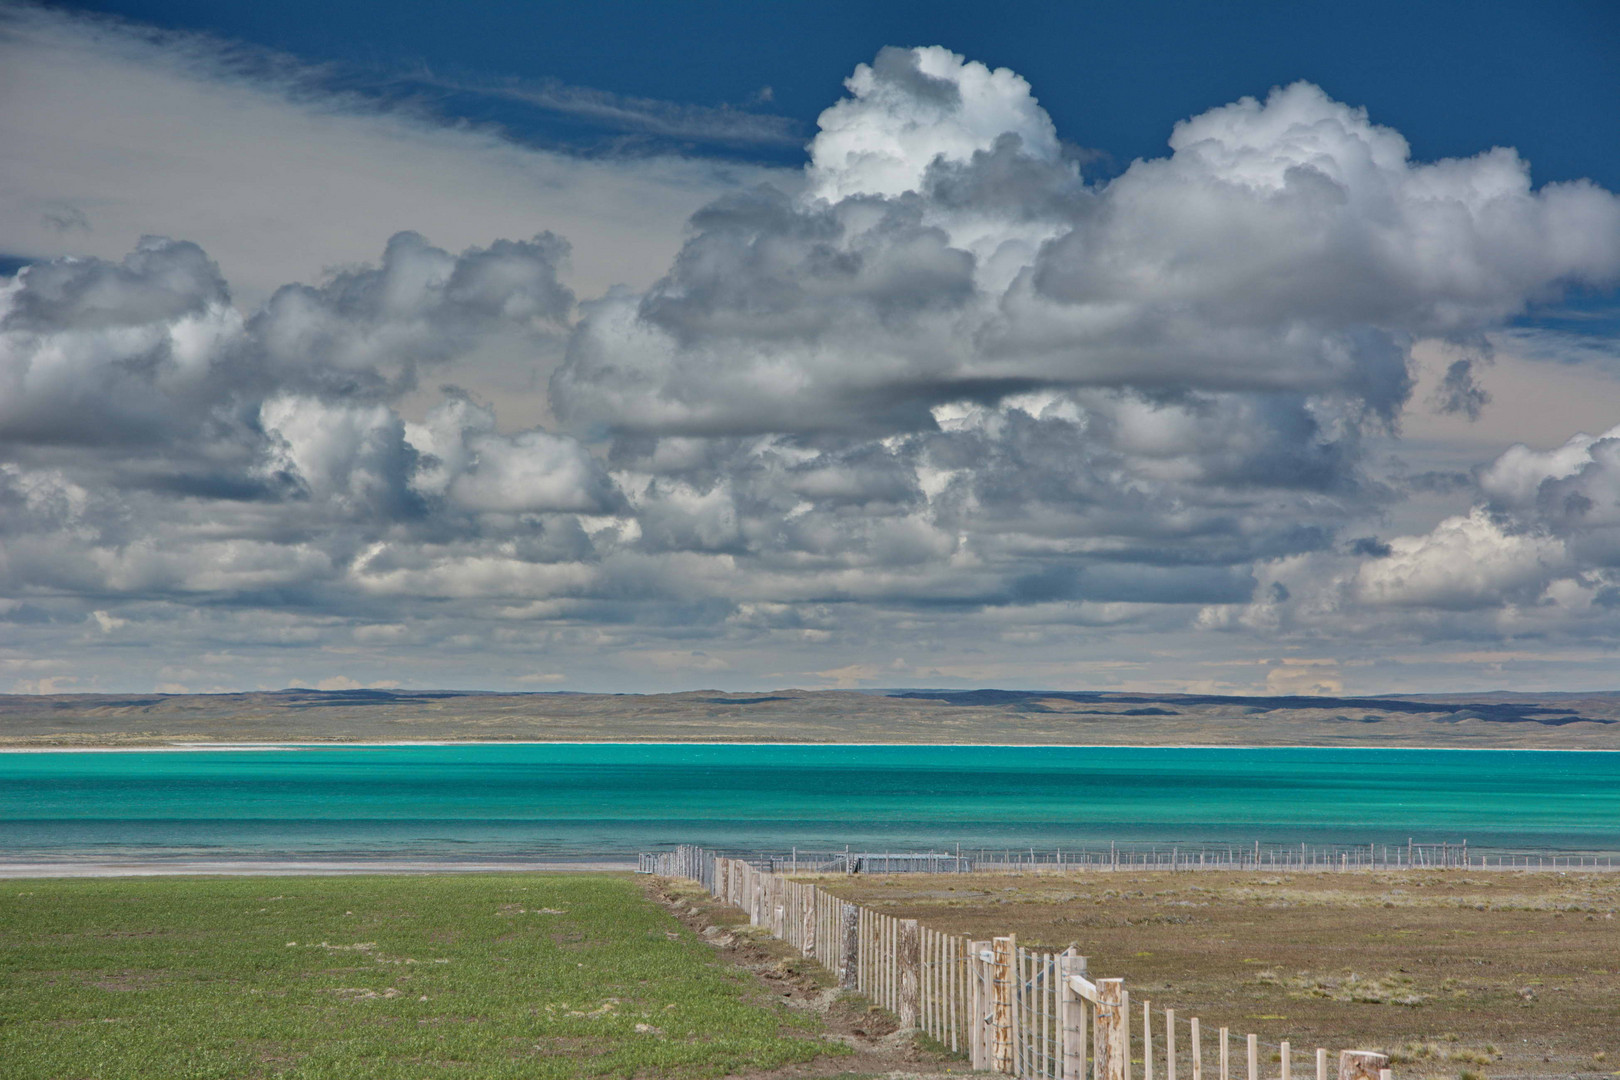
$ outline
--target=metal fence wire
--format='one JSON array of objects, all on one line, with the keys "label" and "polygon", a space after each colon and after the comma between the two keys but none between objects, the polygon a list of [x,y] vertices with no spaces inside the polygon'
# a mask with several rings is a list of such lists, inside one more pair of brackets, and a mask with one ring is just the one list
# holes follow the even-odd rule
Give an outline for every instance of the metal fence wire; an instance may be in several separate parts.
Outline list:
[{"label": "metal fence wire", "polygon": [[1457,842],[1327,844],[1255,842],[1243,844],[1173,844],[1131,841],[1084,844],[1047,850],[956,846],[953,851],[915,852],[792,849],[786,852],[721,852],[684,845],[671,851],[641,854],[641,872],[664,873],[677,867],[682,875],[698,880],[682,860],[694,858],[690,851],[709,850],[710,855],[738,859],[771,873],[1028,873],[1157,869],[1182,872],[1217,871],[1330,871],[1436,869],[1450,868],[1606,872],[1616,870],[1616,852],[1518,849],[1472,846],[1464,839]]},{"label": "metal fence wire", "polygon": [[[785,867],[776,856],[731,857],[684,844],[673,851],[641,856],[642,871],[699,882],[711,895],[746,912],[750,921],[837,975],[841,988],[861,994],[897,1016],[902,1027],[923,1033],[968,1059],[972,1068],[1032,1080],[1133,1080],[1133,1064],[1141,1064],[1141,1080],[1260,1080],[1260,1048],[1277,1052],[1281,1080],[1292,1080],[1295,1054],[1288,1042],[1262,1042],[1255,1033],[1241,1036],[1242,1060],[1231,1054],[1231,1028],[1208,1029],[1198,1017],[1184,1017],[1144,1000],[1135,1008],[1121,978],[1091,978],[1085,956],[1026,949],[1010,934],[986,941],[948,934],[841,899],[815,883],[795,880],[780,870],[796,867],[802,872],[855,871],[854,853],[791,854]],[[1344,1050],[1337,1055],[1337,1080],[1392,1080],[1387,1056],[1367,1051]],[[960,855],[889,856],[891,867],[955,864],[949,872],[960,872]],[[1313,1063],[1317,1080],[1328,1080],[1329,1051],[1317,1047]]]}]

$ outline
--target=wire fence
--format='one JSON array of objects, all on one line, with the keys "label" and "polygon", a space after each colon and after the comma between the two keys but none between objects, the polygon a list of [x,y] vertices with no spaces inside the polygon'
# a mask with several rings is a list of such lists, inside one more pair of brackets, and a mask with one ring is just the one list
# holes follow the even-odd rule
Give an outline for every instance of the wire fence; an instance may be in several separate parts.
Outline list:
[{"label": "wire fence", "polygon": [[[1524,870],[1611,872],[1617,869],[1616,852],[1471,847],[1467,839],[1454,842],[1328,844],[1251,842],[1246,844],[1171,844],[1134,841],[1113,841],[1048,849],[967,847],[957,845],[946,851],[914,852],[802,849],[767,853],[734,851],[723,854],[772,873],[957,873],[1111,871],[1154,869],[1180,872],[1219,871],[1337,872],[1427,869]],[[652,863],[673,853],[642,853],[641,870],[651,872]]]},{"label": "wire fence", "polygon": [[[903,1027],[923,1032],[969,1060],[973,1068],[1033,1080],[1132,1080],[1133,1063],[1141,1063],[1141,1080],[1261,1079],[1261,1053],[1277,1064],[1281,1080],[1291,1080],[1294,1069],[1329,1080],[1327,1048],[1297,1053],[1287,1041],[1268,1042],[1249,1032],[1240,1036],[1241,1061],[1232,1055],[1232,1030],[1224,1025],[1209,1030],[1198,1017],[1178,1017],[1177,1012],[1145,1000],[1134,1006],[1121,978],[1091,979],[1085,957],[1070,949],[1060,953],[1025,949],[1011,934],[982,941],[951,935],[847,901],[812,883],[792,880],[782,870],[816,871],[839,860],[790,852],[787,867],[775,856],[730,857],[686,844],[672,851],[642,855],[643,871],[700,882],[713,896],[746,912],[749,920],[837,975],[840,985],[895,1013]],[[1368,1050],[1341,1050],[1337,1056],[1338,1080],[1392,1080],[1387,1056]],[[941,866],[945,857],[927,853],[895,866]],[[846,873],[856,864],[845,852]]]}]

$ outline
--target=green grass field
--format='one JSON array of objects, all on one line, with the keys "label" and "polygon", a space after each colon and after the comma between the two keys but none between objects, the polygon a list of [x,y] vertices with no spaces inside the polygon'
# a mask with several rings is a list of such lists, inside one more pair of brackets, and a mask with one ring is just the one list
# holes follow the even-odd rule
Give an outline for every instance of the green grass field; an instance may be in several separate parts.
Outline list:
[{"label": "green grass field", "polygon": [[715,961],[714,953],[642,894],[637,880],[612,874],[313,878],[191,878],[0,881],[0,1074],[10,1080],[291,1077],[299,1078],[701,1076],[776,1067],[840,1049],[816,1037],[813,1020],[765,1000],[750,977]]}]

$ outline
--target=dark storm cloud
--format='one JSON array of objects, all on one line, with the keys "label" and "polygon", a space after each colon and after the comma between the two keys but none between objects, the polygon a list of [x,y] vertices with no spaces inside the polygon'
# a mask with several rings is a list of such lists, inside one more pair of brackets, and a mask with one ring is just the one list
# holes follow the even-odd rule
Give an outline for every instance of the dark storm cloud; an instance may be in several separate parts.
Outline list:
[{"label": "dark storm cloud", "polygon": [[1472,420],[1477,420],[1485,407],[1491,400],[1491,395],[1478,384],[1475,375],[1475,359],[1464,358],[1452,362],[1447,368],[1446,373],[1434,393],[1433,403],[1438,412],[1461,414]]}]

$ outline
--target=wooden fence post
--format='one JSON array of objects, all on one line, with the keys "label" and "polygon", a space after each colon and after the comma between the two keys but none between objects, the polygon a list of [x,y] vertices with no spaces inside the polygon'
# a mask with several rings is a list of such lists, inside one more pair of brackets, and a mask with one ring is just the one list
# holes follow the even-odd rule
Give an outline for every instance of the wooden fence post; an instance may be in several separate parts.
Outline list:
[{"label": "wooden fence post", "polygon": [[1055,1068],[1052,1050],[1055,1045],[1051,1028],[1055,1013],[1055,1004],[1052,993],[1053,981],[1056,976],[1057,964],[1055,954],[1039,954],[1035,959],[1035,967],[1039,974],[1039,991],[1035,996],[1035,1004],[1040,1017],[1036,1035],[1037,1049],[1036,1063],[1041,1076],[1053,1076]]},{"label": "wooden fence post", "polygon": [[1148,998],[1142,1001],[1143,1032],[1142,1036],[1143,1054],[1143,1080],[1153,1080],[1153,1057],[1151,1011],[1151,1002]]},{"label": "wooden fence post", "polygon": [[997,1050],[995,970],[995,944],[992,939],[981,943],[979,970],[979,1008],[982,1045],[982,1068],[989,1070],[994,1070]]},{"label": "wooden fence post", "polygon": [[947,939],[946,951],[947,959],[947,969],[950,989],[947,1001],[946,1013],[950,1034],[950,1047],[953,1052],[960,1052],[959,1033],[961,1021],[965,1016],[962,1011],[966,1003],[958,999],[965,994],[964,982],[959,955],[959,950],[962,939],[953,935]]},{"label": "wooden fence post", "polygon": [[1096,1080],[1127,1080],[1129,1065],[1129,1024],[1126,1000],[1122,978],[1096,979],[1097,999],[1094,1011],[1094,1055]]},{"label": "wooden fence post", "polygon": [[922,945],[921,996],[920,1007],[923,1029],[943,1044],[948,1041],[940,1021],[939,1005],[942,999],[940,981],[943,970],[943,939],[936,933],[924,927],[921,931]]},{"label": "wooden fence post", "polygon": [[840,908],[841,950],[839,975],[841,988],[852,991],[858,989],[859,965],[859,922],[860,908],[852,902],[843,901]]},{"label": "wooden fence post", "polygon": [[1070,982],[1071,976],[1085,976],[1087,969],[1087,957],[1077,954],[1072,946],[1057,957],[1059,984],[1058,1011],[1060,1067],[1059,1076],[1064,1080],[1085,1080],[1086,1044],[1085,1002]]},{"label": "wooden fence post", "polygon": [[1025,970],[1025,951],[1017,945],[1015,935],[1011,952],[1011,975],[1008,997],[1010,1008],[1011,1067],[1008,1071],[1015,1076],[1019,1075],[1026,1063],[1026,1037],[1024,1012],[1027,1006],[1026,992],[1027,986]]},{"label": "wooden fence post", "polygon": [[1121,1024],[1123,1044],[1123,1051],[1124,1080],[1132,1080],[1131,1033],[1131,996],[1129,990],[1122,990],[1121,997],[1122,1008],[1121,1013]]},{"label": "wooden fence post", "polygon": [[1176,1041],[1176,1034],[1175,1011],[1171,1009],[1165,1009],[1166,1051],[1166,1072],[1167,1080],[1177,1080]]},{"label": "wooden fence post", "polygon": [[814,886],[801,887],[801,921],[800,950],[803,955],[812,958],[816,956],[816,939],[817,891]]},{"label": "wooden fence post", "polygon": [[1340,1053],[1339,1080],[1380,1080],[1380,1071],[1389,1067],[1389,1059],[1386,1055],[1371,1051],[1347,1050]]},{"label": "wooden fence post", "polygon": [[991,1066],[993,1070],[1008,1073],[1013,1070],[1013,1041],[1012,1037],[1013,1011],[1016,1005],[1014,994],[1014,973],[1016,966],[1016,939],[1012,937],[997,937],[993,939],[993,958],[991,970],[992,1014],[991,1026],[992,1042]]},{"label": "wooden fence post", "polygon": [[889,916],[885,921],[886,933],[886,945],[888,962],[887,983],[888,999],[885,1006],[898,1015],[900,1008],[900,968],[899,939],[900,931],[899,920]]},{"label": "wooden fence post", "polygon": [[906,1030],[918,1027],[921,965],[920,942],[918,920],[907,919],[900,922],[898,937],[899,998],[897,1011],[901,1027]]},{"label": "wooden fence post", "polygon": [[869,954],[871,913],[863,907],[857,907],[856,990],[869,997],[873,997],[869,983]]},{"label": "wooden fence post", "polygon": [[985,1011],[983,997],[983,979],[981,953],[985,946],[983,942],[967,939],[965,943],[966,951],[966,966],[965,971],[966,991],[965,1016],[970,1068],[978,1070],[986,1067],[984,1047]]}]

